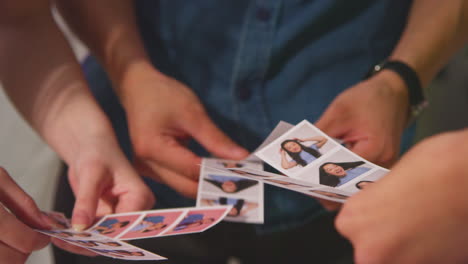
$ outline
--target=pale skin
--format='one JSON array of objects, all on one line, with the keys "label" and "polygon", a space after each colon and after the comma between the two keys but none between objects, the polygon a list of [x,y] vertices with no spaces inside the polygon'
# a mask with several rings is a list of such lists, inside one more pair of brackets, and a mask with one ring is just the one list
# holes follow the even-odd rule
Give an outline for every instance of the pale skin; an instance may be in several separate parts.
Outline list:
[{"label": "pale skin", "polygon": [[[185,195],[193,197],[196,192],[197,166],[199,159],[187,150],[181,142],[190,137],[194,138],[208,149],[221,157],[233,145],[211,129],[214,125],[205,118],[206,114],[199,101],[189,89],[179,82],[161,74],[150,64],[135,30],[132,6],[127,1],[97,1],[61,0],[59,4],[69,23],[100,59],[110,76],[125,108],[130,127],[131,137],[137,152],[137,163],[141,171],[147,175],[159,180]],[[400,138],[408,118],[408,94],[404,83],[400,77],[391,71],[385,70],[378,74],[347,89],[335,98],[315,125],[332,137],[343,139],[349,148],[356,153],[373,162],[387,167],[394,163],[399,152]],[[439,0],[415,0],[404,33],[391,54],[389,59],[401,60],[412,66],[420,76],[423,86],[427,84],[455,50],[459,48],[468,34],[459,34],[464,31],[461,21],[461,1],[448,1],[441,5]],[[322,202],[329,209],[339,208],[335,203]],[[111,4],[117,12],[110,14],[107,8]],[[246,154],[239,151],[235,158],[243,158]],[[202,122],[194,123],[189,120],[201,117]],[[208,138],[221,138],[213,145]],[[162,158],[157,156],[163,149],[166,154]],[[407,229],[407,235],[413,234],[412,230]],[[174,150],[167,153],[167,146]],[[374,214],[371,209],[365,214]],[[402,219],[394,219],[397,224]]]},{"label": "pale skin", "polygon": [[[126,111],[131,137],[136,153],[136,165],[142,173],[170,186],[182,194],[191,197],[196,197],[199,158],[188,150],[183,143],[189,138],[193,138],[211,152],[219,157],[230,156],[234,159],[240,159],[246,156],[246,152],[237,147],[209,120],[203,107],[190,89],[176,80],[162,74],[151,65],[136,28],[132,3],[127,1],[59,0],[58,5],[65,18],[74,30],[100,60],[108,73]],[[388,166],[393,163],[399,151],[400,138],[408,117],[408,96],[405,84],[399,76],[391,71],[385,70],[380,73],[347,89],[333,101],[318,121],[317,126],[333,137],[343,139],[351,150],[377,164]],[[453,51],[461,46],[462,39],[458,37],[461,14],[460,10],[461,0],[453,1],[441,7],[439,2],[434,0],[415,0],[404,34],[389,58],[404,61],[413,67],[420,76],[423,84],[427,84]],[[108,11],[108,5],[113,5],[113,12]],[[426,20],[429,15],[435,19]],[[163,151],[166,155],[157,155]]]},{"label": "pale skin", "polygon": [[[69,22],[74,25],[75,30],[101,60],[110,74],[125,108],[130,123],[131,137],[137,151],[137,163],[140,171],[167,184],[186,196],[195,196],[199,158],[187,150],[181,142],[188,137],[193,137],[218,156],[229,156],[234,159],[241,159],[248,154],[237,147],[221,133],[209,120],[198,100],[186,86],[158,72],[149,63],[133,24],[132,9],[129,1],[70,1],[62,0],[60,4]],[[408,101],[404,84],[398,76],[389,71],[385,71],[346,90],[334,100],[317,124],[321,128],[332,136],[343,138],[353,151],[379,164],[390,164],[398,152],[399,138],[406,122]],[[125,164],[122,158],[114,156],[106,159],[118,159],[118,162],[103,162],[100,150],[107,149],[104,153],[114,153],[115,139],[104,142],[88,140],[102,134],[106,138],[112,134],[107,120],[100,114],[92,114],[98,121],[77,122],[77,126],[93,128],[89,134],[73,133],[56,127],[69,127],[67,120],[54,121],[55,115],[44,115],[44,111],[32,111],[26,107],[21,112],[49,117],[49,122],[38,122],[34,127],[38,130],[48,130],[41,133],[52,146],[68,161],[77,172],[71,176],[75,192],[89,194],[78,203],[77,212],[86,212],[74,214],[74,223],[83,226],[90,221],[95,211],[97,200],[106,201],[103,205],[107,205],[118,196],[130,197],[129,193],[143,193],[133,191],[142,188],[140,184],[118,188],[118,181],[109,188],[112,199],[100,199],[103,187],[95,182],[88,183],[80,176],[92,170],[94,175],[102,175],[97,179],[113,179],[117,172],[125,169],[107,169],[117,164]],[[459,1],[450,1],[441,6],[439,1],[420,0],[415,2],[405,33],[390,57],[405,61],[416,69],[424,83],[428,82],[460,43],[456,38],[459,13]],[[58,39],[43,37],[54,31],[46,30],[40,31],[30,30],[17,37],[24,38],[10,45],[11,49],[21,49],[23,53],[7,52],[4,62],[8,61],[8,75],[24,70],[29,78],[23,78],[17,87],[32,87],[26,83],[44,83],[47,71],[43,64],[54,62],[53,57],[44,52],[35,52],[31,47],[40,48],[44,51],[58,51],[57,56],[63,56],[62,49],[56,49],[55,44],[37,45],[41,41],[54,42]],[[76,104],[54,104],[56,110],[66,105],[67,113],[77,116],[83,115],[81,110],[71,111],[78,105],[90,100],[90,96],[85,94]],[[15,66],[15,55],[32,58],[33,63],[23,63]],[[22,23],[22,29],[39,27],[42,23]],[[77,135],[75,138],[63,140],[57,134]],[[39,10],[28,1],[28,13]],[[172,150],[163,157],[155,156],[162,151],[166,151],[167,147]],[[9,20],[14,12],[7,12],[0,18]],[[67,97],[55,91],[44,95],[55,95],[59,98]],[[140,205],[149,199],[138,199],[133,205]],[[49,107],[39,107],[34,103],[26,104],[41,110]],[[96,124],[105,124],[106,129],[96,129]],[[70,141],[72,146],[80,146],[78,151],[69,149]],[[30,13],[23,14],[18,17],[30,17]],[[113,6],[113,14],[108,9],[109,5]],[[16,4],[24,1],[12,1],[7,2]],[[25,40],[25,34],[33,37]],[[65,69],[76,69],[76,65]],[[99,144],[108,145],[102,149]],[[70,85],[57,85],[61,88]],[[35,94],[29,91],[22,94]],[[75,82],[62,81],[66,84]],[[13,91],[24,91],[18,88]]]},{"label": "pale skin", "polygon": [[[314,137],[304,138],[302,139],[298,138],[294,138],[294,140],[296,140],[300,142],[306,142],[310,141],[315,142],[314,145],[319,149],[327,142],[327,138],[326,138],[322,136],[316,136]],[[281,166],[285,169],[293,168],[294,167],[298,165],[297,162],[288,160],[286,150],[285,152],[283,148],[280,148],[281,160]],[[294,142],[289,142],[285,144],[284,143],[284,148],[290,152],[294,153],[298,153],[302,151],[302,149],[300,145]]]},{"label": "pale skin", "polygon": [[[49,1],[45,0],[28,1],[22,0],[8,0],[0,3],[0,75],[4,87],[8,95],[22,115],[69,166],[69,180],[76,199],[72,220],[73,227],[80,231],[93,223],[96,215],[102,215],[114,212],[137,211],[151,208],[155,200],[152,193],[126,159],[119,148],[109,121],[91,96],[82,74],[81,69],[65,39],[53,20],[49,8]],[[75,250],[84,254],[91,254],[80,250]],[[57,240],[53,240],[56,244],[63,245]],[[68,250],[75,249],[67,245]]]},{"label": "pale skin", "polygon": [[344,205],[336,220],[337,230],[351,241],[355,250],[355,264],[371,264],[375,263],[384,264],[437,264],[442,263],[463,264],[468,262],[468,253],[465,248],[468,241],[468,231],[465,226],[468,221],[468,199],[466,195],[466,191],[468,184],[468,168],[465,161],[468,156],[468,129],[462,131],[447,133],[430,138],[417,145],[406,154],[402,158],[385,177],[351,197]]},{"label": "pale skin", "polygon": [[323,167],[323,168],[327,173],[338,177],[343,177],[347,175],[346,170],[344,170],[341,166],[331,163],[324,166]]}]

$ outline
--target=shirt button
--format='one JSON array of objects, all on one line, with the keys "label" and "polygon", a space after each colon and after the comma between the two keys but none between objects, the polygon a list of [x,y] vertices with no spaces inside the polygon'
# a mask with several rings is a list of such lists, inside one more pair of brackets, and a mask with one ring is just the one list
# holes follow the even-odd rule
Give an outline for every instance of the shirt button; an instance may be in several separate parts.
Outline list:
[{"label": "shirt button", "polygon": [[270,20],[271,16],[271,13],[269,9],[262,7],[258,7],[256,11],[256,16],[258,20],[267,22],[266,21]]}]

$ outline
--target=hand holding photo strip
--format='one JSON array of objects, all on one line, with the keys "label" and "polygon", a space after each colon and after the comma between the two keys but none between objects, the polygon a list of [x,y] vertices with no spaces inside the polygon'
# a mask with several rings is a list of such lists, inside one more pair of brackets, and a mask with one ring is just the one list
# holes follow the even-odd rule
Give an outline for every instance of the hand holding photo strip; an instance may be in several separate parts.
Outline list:
[{"label": "hand holding photo strip", "polygon": [[[268,143],[263,142],[254,154],[259,158],[280,172],[281,174],[267,172],[261,169],[240,167],[234,168],[223,168],[210,166],[211,164],[204,164],[212,169],[226,173],[230,172],[240,177],[257,180],[261,182],[319,198],[343,203],[347,198],[387,174],[388,170],[370,162],[357,155],[345,147],[343,140],[331,138],[306,120],[295,126],[282,122],[275,128],[275,134],[268,136]],[[286,132],[278,134],[278,128]],[[318,189],[326,187],[326,191]]]},{"label": "hand holding photo strip", "polygon": [[[105,216],[93,226],[84,231],[78,232],[70,228],[62,229],[60,225],[54,226],[52,230],[35,230],[41,233],[57,238],[65,242],[91,251],[97,254],[113,258],[129,260],[165,260],[166,258],[147,251],[122,241],[122,239],[127,240],[196,233],[203,232],[217,224],[226,217],[233,207],[232,205],[218,205],[213,207],[202,207],[182,208],[162,210],[156,210],[108,215]],[[60,215],[60,213],[52,212],[47,215]],[[65,216],[63,220],[60,216],[59,219],[70,222]],[[201,220],[197,217],[197,215],[202,215]],[[205,220],[203,216],[207,216]]]}]

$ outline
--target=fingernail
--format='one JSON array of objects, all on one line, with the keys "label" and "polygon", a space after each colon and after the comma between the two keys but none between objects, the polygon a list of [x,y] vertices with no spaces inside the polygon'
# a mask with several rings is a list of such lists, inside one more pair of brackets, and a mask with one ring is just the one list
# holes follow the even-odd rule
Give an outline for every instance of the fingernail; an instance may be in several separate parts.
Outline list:
[{"label": "fingernail", "polygon": [[87,225],[81,224],[73,224],[72,226],[74,230],[80,232],[85,230],[86,226]]}]

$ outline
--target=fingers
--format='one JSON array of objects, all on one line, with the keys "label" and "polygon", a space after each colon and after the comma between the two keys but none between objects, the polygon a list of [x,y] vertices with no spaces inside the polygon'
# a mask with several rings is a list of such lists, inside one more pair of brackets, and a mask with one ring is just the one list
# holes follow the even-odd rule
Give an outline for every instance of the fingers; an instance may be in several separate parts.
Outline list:
[{"label": "fingers", "polygon": [[153,138],[151,143],[142,144],[138,144],[135,146],[135,150],[139,158],[146,161],[148,160],[161,166],[169,168],[179,174],[194,180],[198,179],[199,173],[199,164],[201,163],[201,159],[184,146],[183,146],[176,140],[174,136],[165,135],[161,136],[156,136]]},{"label": "fingers", "polygon": [[235,143],[216,126],[204,112],[199,113],[197,117],[191,118],[191,119],[184,128],[205,148],[211,153],[220,158],[228,159],[239,160],[243,159],[249,155],[249,152]]},{"label": "fingers", "polygon": [[164,183],[172,188],[176,191],[185,196],[191,198],[196,198],[198,186],[198,180],[190,179],[175,172],[167,169],[153,162],[149,161],[142,162],[137,160],[137,166],[142,170],[148,173],[144,175],[150,177]]},{"label": "fingers", "polygon": [[1,242],[0,243],[0,263],[19,264],[24,264],[26,261],[29,255],[29,253],[23,253]]},{"label": "fingers", "polygon": [[110,185],[109,180],[105,179],[105,176],[109,174],[108,170],[101,166],[90,166],[86,166],[77,173],[77,178],[80,178],[76,193],[76,200],[72,217],[72,225],[75,230],[80,231],[84,230],[87,227],[93,222],[96,215],[97,206],[104,187]]},{"label": "fingers", "polygon": [[340,209],[342,205],[342,203],[330,201],[330,200],[321,199],[316,197],[313,198],[319,199],[318,200],[320,203],[326,210],[331,211],[336,211]]},{"label": "fingers", "polygon": [[81,247],[75,246],[62,240],[56,238],[52,238],[52,241],[54,245],[60,248],[69,252],[86,256],[93,257],[99,255],[91,251]]},{"label": "fingers", "polygon": [[41,234],[35,231],[30,228],[4,209],[3,206],[0,206],[0,231],[1,235],[0,240],[11,248],[24,254],[28,254],[36,250],[40,249],[44,247],[48,244],[49,240],[47,236]]},{"label": "fingers", "polygon": [[155,198],[152,192],[140,178],[130,167],[128,168],[123,168],[121,172],[119,171],[118,173],[126,177],[119,178],[119,182],[117,183],[117,187],[112,189],[113,196],[119,197],[118,202],[116,208],[116,212],[123,212],[136,211],[147,210],[152,208],[155,202]]},{"label": "fingers", "polygon": [[42,214],[32,198],[21,189],[8,174],[4,169],[0,167],[0,181],[1,185],[0,190],[0,201],[20,219],[25,223],[33,227],[38,228],[49,228],[49,224],[45,221],[43,221]]}]

